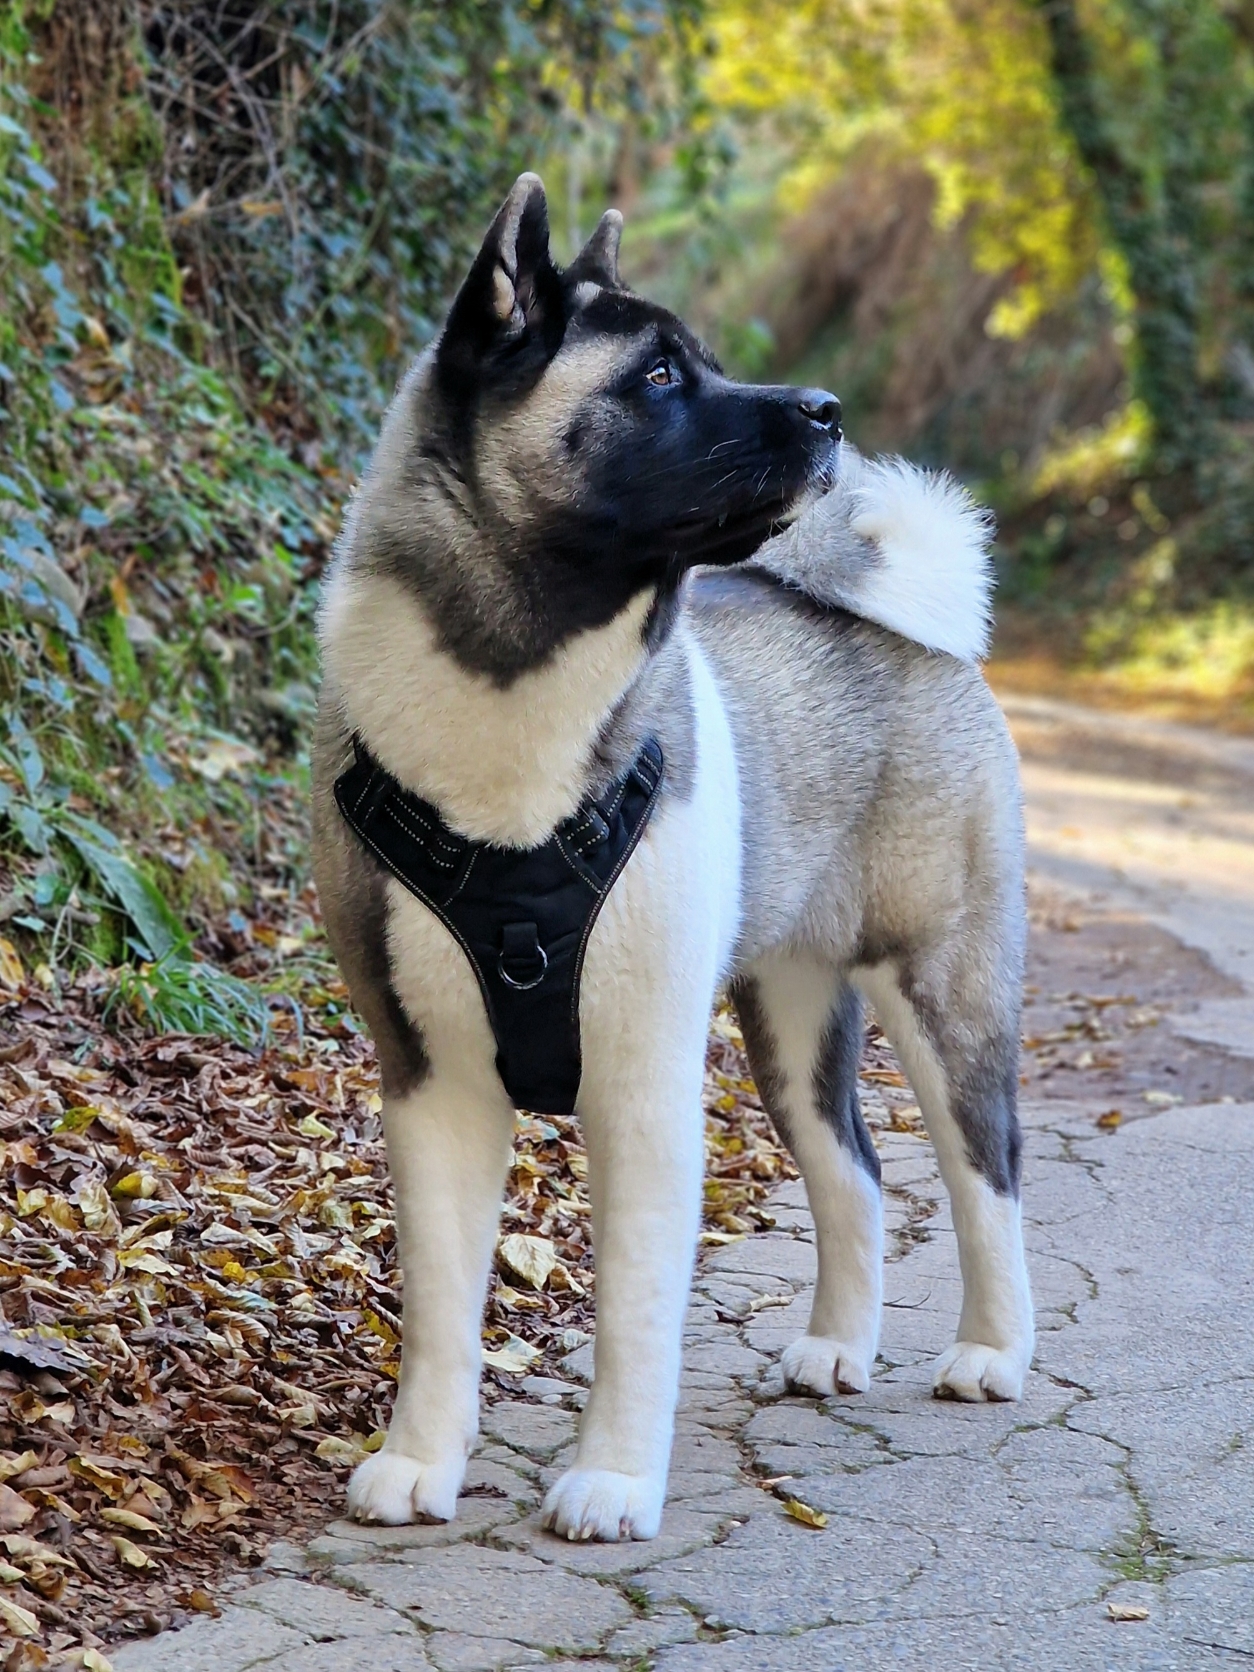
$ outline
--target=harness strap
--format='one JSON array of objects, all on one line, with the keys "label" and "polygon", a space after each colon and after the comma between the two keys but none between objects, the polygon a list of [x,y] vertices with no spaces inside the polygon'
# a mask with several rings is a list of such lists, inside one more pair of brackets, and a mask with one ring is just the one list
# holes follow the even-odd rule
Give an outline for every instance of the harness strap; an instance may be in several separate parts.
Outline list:
[{"label": "harness strap", "polygon": [[345,821],[388,870],[444,923],[462,947],[479,983],[497,1046],[496,1069],[514,1105],[539,1113],[568,1115],[574,1112],[580,1081],[579,985],[588,940],[599,910],[639,840],[655,805],[665,769],[658,742],[647,739],[629,770],[599,798],[588,798],[543,844],[527,850],[472,841],[449,828],[435,806],[402,787],[355,736],[353,764],[335,781],[334,794]]}]

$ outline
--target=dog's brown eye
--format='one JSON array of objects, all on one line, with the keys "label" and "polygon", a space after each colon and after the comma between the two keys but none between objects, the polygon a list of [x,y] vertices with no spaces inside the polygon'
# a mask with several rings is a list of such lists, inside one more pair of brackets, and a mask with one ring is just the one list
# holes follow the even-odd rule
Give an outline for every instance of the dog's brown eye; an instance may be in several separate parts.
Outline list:
[{"label": "dog's brown eye", "polygon": [[666,386],[675,381],[674,371],[669,361],[665,359],[659,359],[649,370],[646,374],[646,381],[656,387]]}]

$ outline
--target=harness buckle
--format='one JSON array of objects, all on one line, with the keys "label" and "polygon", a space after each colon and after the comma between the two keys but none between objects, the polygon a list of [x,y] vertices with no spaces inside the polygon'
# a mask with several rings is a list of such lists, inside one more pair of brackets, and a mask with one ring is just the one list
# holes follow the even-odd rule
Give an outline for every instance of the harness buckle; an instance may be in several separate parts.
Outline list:
[{"label": "harness buckle", "polygon": [[[548,969],[548,955],[539,942],[537,925],[533,923],[505,925],[501,932],[502,948],[498,958],[498,974],[509,987],[519,991],[527,991],[539,986],[543,982]],[[507,964],[512,965],[516,973],[511,974]]]}]

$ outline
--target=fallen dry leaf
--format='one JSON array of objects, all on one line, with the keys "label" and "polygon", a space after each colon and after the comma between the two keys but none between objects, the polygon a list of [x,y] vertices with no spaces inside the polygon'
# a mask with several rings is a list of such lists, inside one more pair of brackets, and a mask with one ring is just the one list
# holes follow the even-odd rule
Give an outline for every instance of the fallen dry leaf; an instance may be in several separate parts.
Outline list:
[{"label": "fallen dry leaf", "polygon": [[22,986],[24,978],[24,969],[19,955],[12,942],[0,936],[0,984],[12,989],[18,989]]},{"label": "fallen dry leaf", "polygon": [[1111,1109],[1097,1117],[1095,1123],[1098,1128],[1105,1130],[1114,1130],[1122,1124],[1124,1116],[1119,1109]]},{"label": "fallen dry leaf", "polygon": [[784,1502],[784,1510],[791,1517],[806,1526],[815,1529],[821,1529],[826,1527],[828,1519],[827,1515],[798,1499],[789,1497]]},{"label": "fallen dry leaf", "polygon": [[498,1250],[499,1258],[512,1272],[536,1290],[543,1289],[558,1262],[557,1248],[549,1238],[513,1233],[502,1238]]},{"label": "fallen dry leaf", "polygon": [[27,1609],[0,1594],[0,1623],[16,1637],[27,1638],[35,1636],[39,1630],[39,1622],[37,1616]]},{"label": "fallen dry leaf", "polygon": [[7,1458],[0,1455],[0,1482],[6,1482],[35,1467],[39,1460],[37,1452],[28,1450]]},{"label": "fallen dry leaf", "polygon": [[483,1360],[490,1368],[512,1375],[520,1374],[530,1368],[540,1356],[540,1350],[511,1333],[500,1348],[483,1350]]},{"label": "fallen dry leaf", "polygon": [[1113,1601],[1109,1601],[1107,1605],[1107,1611],[1109,1619],[1116,1622],[1137,1622],[1147,1620],[1150,1616],[1150,1611],[1148,1607],[1141,1605],[1126,1604]]},{"label": "fallen dry leaf", "polygon": [[[18,1531],[71,1557],[58,1607],[80,1647],[148,1632],[153,1613],[179,1626],[233,1569],[258,1564],[271,1537],[307,1538],[342,1511],[345,1474],[383,1440],[400,1370],[401,1301],[392,1192],[387,1175],[375,1058],[318,943],[311,890],[294,893],[289,864],[304,814],[278,790],[263,812],[275,869],[242,928],[207,928],[197,950],[245,977],[268,977],[302,956],[280,948],[285,936],[315,948],[296,1010],[275,1007],[268,1046],[254,1053],[214,1039],[149,1035],[116,1013],[106,1027],[99,1014],[108,991],[91,972],[50,990],[38,984],[0,990],[0,1036],[22,1042],[21,1056],[0,1053],[0,1302],[20,1356],[0,1356],[0,1473],[31,1517]],[[519,1115],[500,1233],[552,1247],[555,1261],[538,1289],[501,1259],[490,1285],[484,1321],[484,1398],[491,1402],[527,1371],[563,1375],[562,1357],[591,1340],[595,1293],[586,1156],[579,1121]],[[771,1227],[765,1196],[796,1170],[756,1097],[735,1020],[724,1012],[713,1026],[705,1073],[706,1233],[729,1243]],[[108,1534],[153,1542],[159,1566],[129,1567]],[[890,1092],[900,1071],[879,1035],[869,1036],[867,1062]],[[46,1192],[40,1211],[21,1217],[18,1192]],[[71,1207],[58,1223],[44,1211],[55,1196]],[[162,831],[159,841],[177,848],[193,835]],[[158,1535],[104,1511],[140,1516]],[[40,1486],[10,1485],[34,1470]]]},{"label": "fallen dry leaf", "polygon": [[136,1569],[148,1569],[156,1566],[155,1562],[145,1551],[123,1536],[116,1535],[110,1539],[121,1561],[129,1567]]},{"label": "fallen dry leaf", "polygon": [[163,1530],[146,1516],[127,1509],[107,1506],[100,1511],[102,1519],[107,1522],[125,1527],[129,1530],[160,1535]]},{"label": "fallen dry leaf", "polygon": [[377,1430],[373,1435],[366,1437],[356,1436],[348,1440],[335,1436],[328,1437],[319,1443],[315,1450],[315,1455],[327,1461],[355,1466],[383,1446],[385,1435],[384,1430]]},{"label": "fallen dry leaf", "polygon": [[23,1528],[33,1520],[36,1514],[36,1508],[6,1483],[0,1483],[0,1531],[11,1532]]}]

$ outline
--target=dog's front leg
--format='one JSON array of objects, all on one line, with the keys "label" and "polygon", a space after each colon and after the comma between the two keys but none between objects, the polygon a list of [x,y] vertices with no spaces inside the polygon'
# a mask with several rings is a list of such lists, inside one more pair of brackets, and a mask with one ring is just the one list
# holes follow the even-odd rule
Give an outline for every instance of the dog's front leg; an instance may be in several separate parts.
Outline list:
[{"label": "dog's front leg", "polygon": [[415,1092],[385,1101],[384,1126],[396,1201],[399,1254],[404,1277],[404,1341],[400,1384],[385,1446],[356,1469],[349,1486],[349,1507],[355,1518],[392,1524],[453,1518],[468,1454],[477,1431],[481,1344],[480,1325],[512,1135],[513,1111],[499,1085],[466,1083],[436,1072]]},{"label": "dog's front leg", "polygon": [[658,1532],[664,1498],[678,1389],[682,1332],[698,1230],[703,1159],[703,1120],[700,1097],[705,1028],[703,1015],[681,1063],[650,1060],[648,1050],[624,1055],[621,1077],[581,1101],[588,1152],[597,1276],[597,1318],[594,1384],[581,1423],[576,1461],[548,1493],[544,1508],[545,1524],[570,1539],[649,1539]]}]

